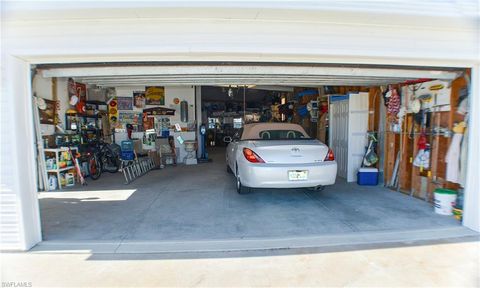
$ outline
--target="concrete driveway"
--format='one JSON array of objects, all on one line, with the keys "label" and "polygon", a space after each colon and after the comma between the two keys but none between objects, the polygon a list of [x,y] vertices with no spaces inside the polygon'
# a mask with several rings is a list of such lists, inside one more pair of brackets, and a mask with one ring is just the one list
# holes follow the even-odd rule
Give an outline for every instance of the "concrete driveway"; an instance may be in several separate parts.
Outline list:
[{"label": "concrete driveway", "polygon": [[380,187],[359,186],[339,179],[336,185],[326,188],[323,192],[308,191],[304,189],[258,189],[247,195],[240,195],[235,192],[233,175],[226,173],[223,150],[210,154],[214,162],[192,166],[169,167],[151,172],[129,185],[124,185],[121,173],[113,174],[104,173],[98,181],[89,181],[88,186],[78,186],[63,192],[40,193],[41,216],[44,241],[181,241],[310,237],[340,235],[368,235],[373,232],[386,233],[439,229],[463,229],[454,217],[437,215],[429,203]]},{"label": "concrete driveway", "polygon": [[390,245],[353,245],[329,249],[273,250],[209,253],[139,254],[92,254],[88,253],[60,254],[38,253],[34,252],[3,254],[1,261],[8,264],[1,267],[2,283],[19,282],[28,282],[33,287],[160,287],[232,287],[273,286],[289,287],[304,286],[327,287],[448,287],[478,287],[480,283],[479,273],[480,251],[478,236],[445,241],[398,243]]}]

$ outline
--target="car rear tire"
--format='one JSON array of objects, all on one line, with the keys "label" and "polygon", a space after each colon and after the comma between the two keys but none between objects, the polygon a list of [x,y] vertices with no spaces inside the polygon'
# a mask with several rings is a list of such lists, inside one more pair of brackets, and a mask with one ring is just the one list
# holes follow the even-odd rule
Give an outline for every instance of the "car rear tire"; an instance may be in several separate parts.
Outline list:
[{"label": "car rear tire", "polygon": [[250,188],[242,185],[240,177],[238,173],[238,169],[237,167],[237,171],[235,179],[236,179],[236,187],[237,193],[242,194],[248,194],[250,192]]},{"label": "car rear tire", "polygon": [[233,172],[231,168],[230,168],[228,164],[227,163],[226,168],[227,173],[232,174]]}]

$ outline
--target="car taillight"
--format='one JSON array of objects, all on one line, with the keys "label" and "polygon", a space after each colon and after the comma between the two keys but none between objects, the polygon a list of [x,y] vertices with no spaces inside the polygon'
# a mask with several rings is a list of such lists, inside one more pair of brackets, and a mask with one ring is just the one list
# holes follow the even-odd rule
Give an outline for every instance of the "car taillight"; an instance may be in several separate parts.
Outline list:
[{"label": "car taillight", "polygon": [[335,159],[335,157],[332,149],[329,148],[328,152],[324,160],[325,161],[334,161]]},{"label": "car taillight", "polygon": [[260,157],[254,152],[251,149],[247,148],[243,148],[243,153],[247,161],[251,162],[252,163],[265,163],[264,160]]}]

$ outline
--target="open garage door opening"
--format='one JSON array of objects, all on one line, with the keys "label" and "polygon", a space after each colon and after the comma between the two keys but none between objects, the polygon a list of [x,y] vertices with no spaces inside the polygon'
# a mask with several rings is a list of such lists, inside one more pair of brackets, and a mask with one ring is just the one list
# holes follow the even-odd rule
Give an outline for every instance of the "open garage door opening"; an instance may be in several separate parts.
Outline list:
[{"label": "open garage door opening", "polygon": [[[404,67],[228,63],[141,63],[119,64],[43,65],[35,67],[33,89],[36,106],[34,113],[37,131],[39,192],[43,239],[49,241],[105,241],[116,244],[151,241],[270,239],[340,235],[360,235],[388,233],[398,234],[443,229],[444,233],[462,233],[461,220],[468,131],[469,71],[464,69],[446,69],[427,67]],[[336,162],[333,185],[302,185],[317,175],[324,176],[327,171],[315,172],[318,166]],[[284,183],[286,188],[279,185],[257,185],[244,181],[248,193],[237,193],[241,173],[265,176],[262,183]],[[238,160],[231,162],[232,155],[250,163],[239,172]],[[252,129],[254,123],[270,123],[267,128]],[[239,149],[236,154],[229,154],[229,149]]]}]

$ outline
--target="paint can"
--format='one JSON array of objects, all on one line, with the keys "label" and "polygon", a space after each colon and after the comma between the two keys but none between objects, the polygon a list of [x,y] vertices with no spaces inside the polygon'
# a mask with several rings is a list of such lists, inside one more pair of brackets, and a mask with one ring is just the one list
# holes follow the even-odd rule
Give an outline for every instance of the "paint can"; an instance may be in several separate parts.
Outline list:
[{"label": "paint can", "polygon": [[453,208],[456,202],[457,195],[457,191],[449,189],[448,189],[439,188],[434,191],[434,199],[435,213],[442,215],[453,215]]}]

